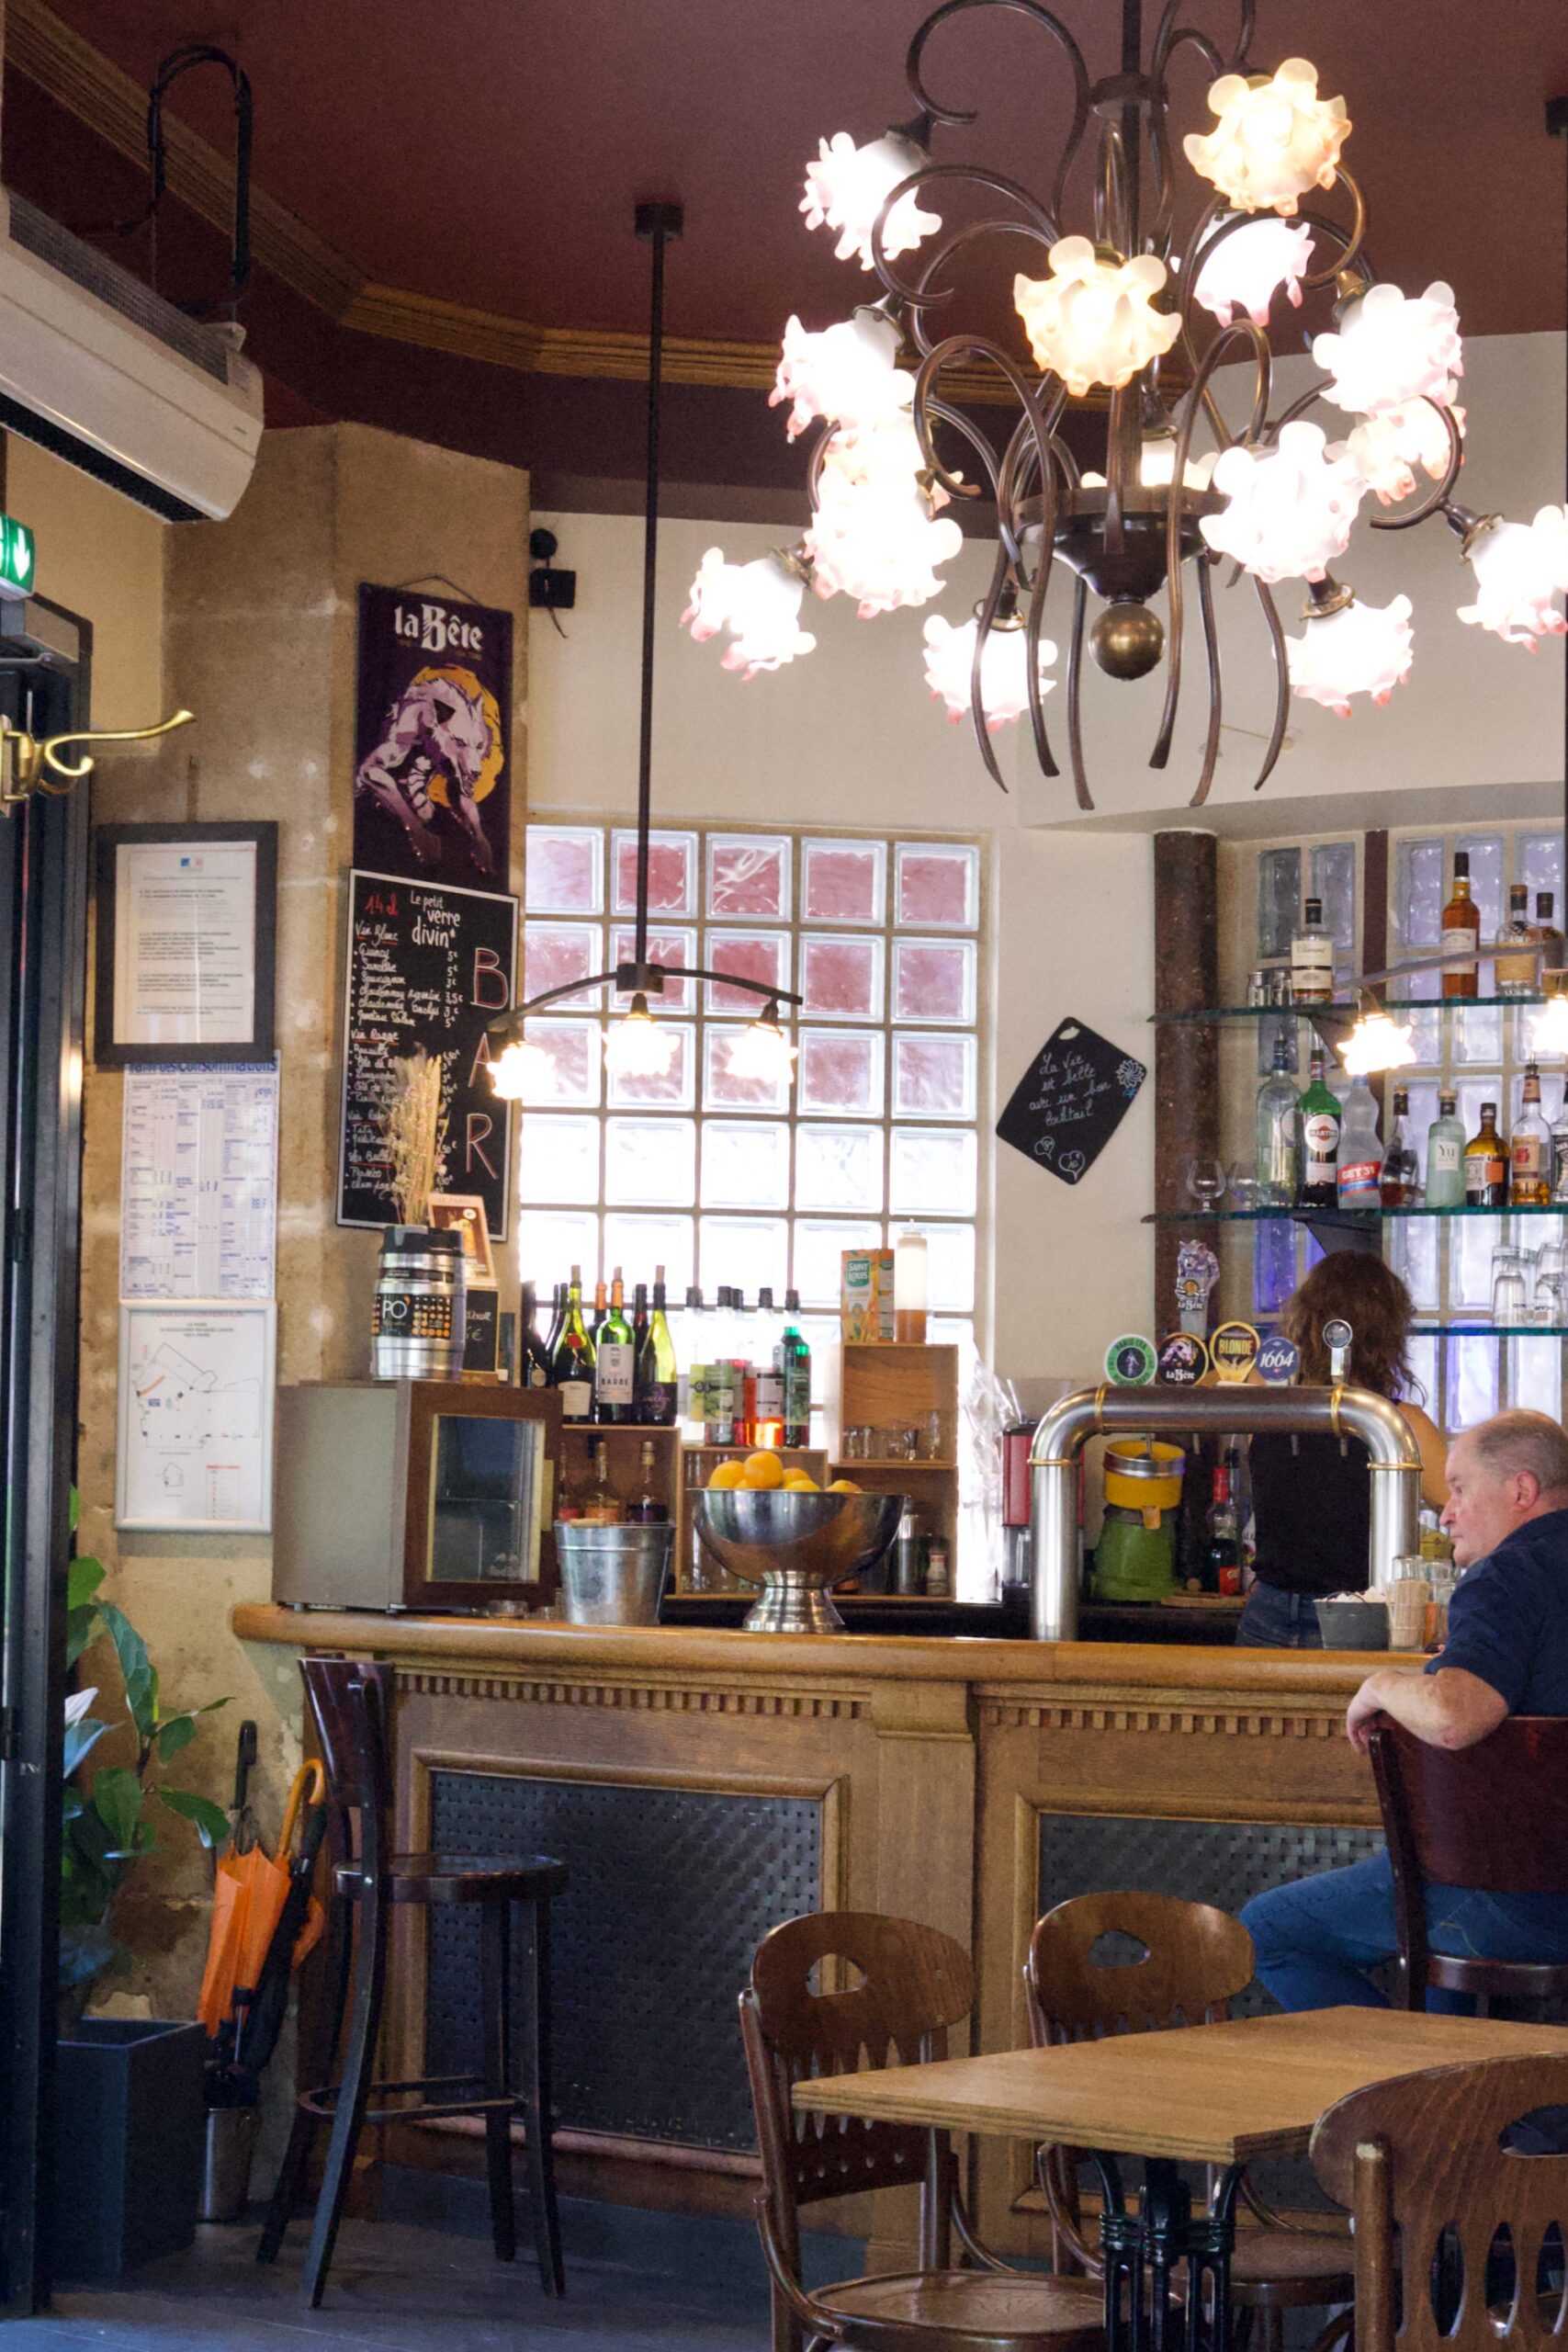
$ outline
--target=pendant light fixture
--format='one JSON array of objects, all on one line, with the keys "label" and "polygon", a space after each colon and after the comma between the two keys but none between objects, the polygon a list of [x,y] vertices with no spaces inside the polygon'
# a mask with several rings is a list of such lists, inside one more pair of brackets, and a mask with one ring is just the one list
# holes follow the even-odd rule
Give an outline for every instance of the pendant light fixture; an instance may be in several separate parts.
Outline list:
[{"label": "pendant light fixture", "polygon": [[605,1065],[612,1076],[624,1079],[663,1076],[676,1051],[676,1034],[657,1020],[653,1008],[670,979],[711,980],[762,999],[762,1009],[729,1047],[728,1069],[733,1075],[790,1083],[795,1054],[780,1024],[781,1005],[799,1005],[799,994],[732,973],[649,962],[648,952],[655,613],[658,552],[660,437],[666,245],[682,235],[684,216],[678,204],[640,202],[636,209],[636,234],[652,245],[637,835],[634,952],[630,961],[585,979],[576,979],[530,997],[488,1026],[491,1085],[502,1099],[547,1104],[554,1097],[554,1066],[545,1046],[525,1034],[529,1017],[555,1001],[603,987],[631,997],[629,1010],[608,1028],[604,1040]]}]

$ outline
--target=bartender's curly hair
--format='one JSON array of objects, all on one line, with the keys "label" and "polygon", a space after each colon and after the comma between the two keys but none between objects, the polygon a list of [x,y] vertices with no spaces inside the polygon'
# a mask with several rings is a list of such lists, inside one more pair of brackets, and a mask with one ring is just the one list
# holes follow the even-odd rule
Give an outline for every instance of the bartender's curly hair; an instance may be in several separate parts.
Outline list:
[{"label": "bartender's curly hair", "polygon": [[1322,1337],[1325,1325],[1338,1317],[1349,1322],[1354,1335],[1349,1365],[1350,1381],[1392,1399],[1423,1396],[1406,1358],[1414,1304],[1403,1281],[1379,1257],[1357,1251],[1338,1251],[1322,1258],[1281,1307],[1279,1329],[1301,1350],[1303,1384],[1324,1386],[1330,1379],[1330,1353]]}]

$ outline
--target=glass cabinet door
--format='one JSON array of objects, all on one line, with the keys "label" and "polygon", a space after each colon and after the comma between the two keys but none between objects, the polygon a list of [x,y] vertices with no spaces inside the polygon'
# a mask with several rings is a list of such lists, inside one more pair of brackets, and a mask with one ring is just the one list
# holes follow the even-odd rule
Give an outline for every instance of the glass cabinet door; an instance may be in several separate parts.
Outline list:
[{"label": "glass cabinet door", "polygon": [[546,1429],[539,1421],[445,1409],[432,1416],[429,1518],[423,1577],[430,1582],[509,1585],[536,1583],[540,1573],[540,1548],[546,1501]]}]

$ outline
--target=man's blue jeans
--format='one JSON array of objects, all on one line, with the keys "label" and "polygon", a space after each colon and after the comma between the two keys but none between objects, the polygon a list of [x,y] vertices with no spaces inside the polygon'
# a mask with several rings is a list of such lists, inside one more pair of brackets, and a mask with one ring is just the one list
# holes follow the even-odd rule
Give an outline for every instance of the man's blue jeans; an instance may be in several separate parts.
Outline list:
[{"label": "man's blue jeans", "polygon": [[[1252,1899],[1240,1915],[1254,1941],[1258,1979],[1285,2010],[1296,2011],[1337,2006],[1387,2007],[1389,2003],[1366,1973],[1397,1954],[1390,1863],[1385,1854],[1278,1887]],[[1428,1937],[1435,1952],[1541,1962],[1568,1961],[1568,1897],[1526,1894],[1497,1894],[1434,1886],[1427,1889]],[[1472,2008],[1472,1996],[1432,1990],[1427,1996],[1427,2008],[1453,2013]]]}]

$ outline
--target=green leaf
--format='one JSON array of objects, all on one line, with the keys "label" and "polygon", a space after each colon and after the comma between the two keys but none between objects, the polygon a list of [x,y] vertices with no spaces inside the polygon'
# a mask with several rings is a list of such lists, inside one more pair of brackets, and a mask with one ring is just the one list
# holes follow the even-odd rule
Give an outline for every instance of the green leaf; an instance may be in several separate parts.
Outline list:
[{"label": "green leaf", "polygon": [[168,1717],[160,1724],[154,1739],[159,1761],[167,1763],[195,1738],[198,1726],[195,1713],[186,1713]]},{"label": "green leaf", "polygon": [[106,1767],[95,1775],[92,1795],[94,1808],[112,1840],[107,1859],[117,1859],[134,1849],[135,1828],[141,1810],[143,1790],[135,1773],[124,1768]]},{"label": "green leaf", "polygon": [[73,1610],[92,1603],[107,1572],[102,1562],[90,1555],[82,1555],[70,1560],[67,1572],[67,1606]]},{"label": "green leaf", "polygon": [[125,1684],[127,1706],[141,1741],[150,1740],[157,1724],[157,1678],[150,1661],[144,1642],[118,1608],[106,1602],[99,1612],[113,1641]]},{"label": "green leaf", "polygon": [[160,1786],[153,1791],[159,1800],[169,1809],[187,1820],[196,1827],[204,1846],[215,1848],[227,1841],[230,1832],[230,1821],[224,1810],[211,1800],[191,1792]]},{"label": "green leaf", "polygon": [[85,1717],[65,1727],[63,1752],[63,1776],[68,1781],[79,1769],[107,1727],[105,1724],[92,1717]]}]

